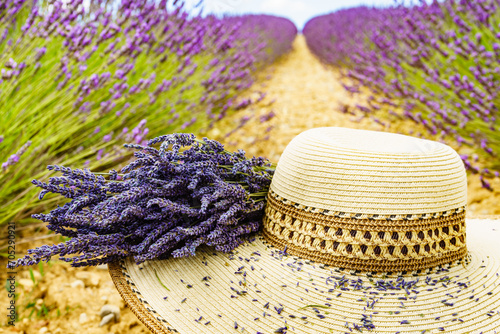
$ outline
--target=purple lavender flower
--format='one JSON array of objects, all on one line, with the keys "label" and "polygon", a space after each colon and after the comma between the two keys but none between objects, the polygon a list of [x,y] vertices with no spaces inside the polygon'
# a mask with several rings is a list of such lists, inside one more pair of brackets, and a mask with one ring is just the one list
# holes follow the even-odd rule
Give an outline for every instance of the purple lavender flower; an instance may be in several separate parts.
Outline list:
[{"label": "purple lavender flower", "polygon": [[[31,145],[32,141],[27,141],[18,151],[10,156],[7,161],[2,163],[2,169],[5,170],[10,166],[14,165],[18,162],[20,158],[27,150]],[[3,137],[1,137],[0,144],[3,140]]]}]

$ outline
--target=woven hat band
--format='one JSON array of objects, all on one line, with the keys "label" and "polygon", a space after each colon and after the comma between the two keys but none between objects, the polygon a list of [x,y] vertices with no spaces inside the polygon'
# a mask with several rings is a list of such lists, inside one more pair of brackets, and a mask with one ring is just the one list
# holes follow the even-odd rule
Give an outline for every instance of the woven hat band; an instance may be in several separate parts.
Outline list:
[{"label": "woven hat band", "polygon": [[287,253],[337,267],[372,272],[395,272],[423,270],[459,260],[466,256],[465,211],[464,207],[433,214],[407,215],[371,215],[334,212],[303,206],[285,199],[270,190],[268,197],[264,222],[264,235],[268,242],[281,249],[287,246]]}]

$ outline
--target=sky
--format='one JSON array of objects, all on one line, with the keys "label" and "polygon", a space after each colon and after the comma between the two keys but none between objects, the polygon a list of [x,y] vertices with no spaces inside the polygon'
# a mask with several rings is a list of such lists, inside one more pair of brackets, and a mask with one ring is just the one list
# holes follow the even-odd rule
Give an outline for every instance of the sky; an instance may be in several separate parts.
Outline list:
[{"label": "sky", "polygon": [[[395,0],[204,0],[205,13],[214,13],[219,14],[228,13],[232,14],[263,13],[286,17],[293,21],[300,31],[306,22],[311,18],[323,14],[329,13],[339,9],[363,5],[383,7],[393,5]],[[191,1],[185,1],[187,6]],[[194,0],[191,2],[200,2]]]}]

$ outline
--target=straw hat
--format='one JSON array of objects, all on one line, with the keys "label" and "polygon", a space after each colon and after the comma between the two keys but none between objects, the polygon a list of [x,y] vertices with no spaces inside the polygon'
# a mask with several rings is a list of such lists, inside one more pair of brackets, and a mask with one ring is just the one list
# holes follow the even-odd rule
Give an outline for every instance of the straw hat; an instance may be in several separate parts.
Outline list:
[{"label": "straw hat", "polygon": [[467,181],[462,161],[454,150],[441,143],[395,134],[332,127],[313,129],[302,133],[292,140],[281,157],[270,188],[262,232],[251,241],[239,247],[229,254],[215,252],[209,248],[198,249],[195,257],[150,261],[137,266],[131,258],[108,266],[116,287],[134,313],[153,333],[345,333],[371,331],[375,333],[500,333],[500,220],[465,220],[466,191]]}]

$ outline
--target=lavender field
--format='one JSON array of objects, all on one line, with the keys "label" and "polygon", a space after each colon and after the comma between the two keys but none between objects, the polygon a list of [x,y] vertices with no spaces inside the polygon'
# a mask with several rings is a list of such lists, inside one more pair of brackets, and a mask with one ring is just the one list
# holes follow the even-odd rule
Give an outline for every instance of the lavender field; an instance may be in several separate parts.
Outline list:
[{"label": "lavender field", "polygon": [[50,195],[42,202],[38,201],[29,179],[45,179],[49,174],[46,165],[76,166],[98,171],[119,166],[132,155],[121,147],[125,143],[142,144],[150,138],[166,133],[204,131],[229,114],[254,102],[248,99],[238,99],[238,94],[251,86],[254,79],[253,73],[290,49],[297,28],[290,21],[282,18],[257,15],[225,18],[192,16],[180,4],[167,11],[166,2],[121,1],[116,12],[111,9],[112,2],[99,2],[87,9],[81,1],[42,1],[36,7],[32,1],[7,1],[0,5],[0,60],[2,64],[0,86],[0,159],[2,163],[0,174],[0,226],[12,220],[22,222],[43,207],[55,203]]},{"label": "lavender field", "polygon": [[[458,151],[468,171],[468,217],[500,215],[500,126],[498,101],[500,73],[500,0],[446,1],[429,5],[349,8],[312,17],[300,32],[290,19],[261,14],[215,16],[202,13],[201,7],[187,8],[180,1],[126,0],[107,1],[7,0],[0,4],[0,224],[4,238],[9,222],[17,223],[17,259],[21,259],[29,250],[46,244],[75,245],[81,240],[103,249],[92,257],[77,256],[85,248],[44,248],[24,263],[34,265],[18,268],[18,323],[0,333],[150,333],[125,304],[111,282],[105,263],[133,250],[143,261],[159,256],[159,247],[143,248],[139,234],[134,246],[106,236],[137,233],[136,226],[123,225],[130,219],[117,208],[105,207],[117,226],[84,230],[88,235],[82,237],[79,211],[87,205],[105,206],[109,202],[81,203],[65,212],[63,205],[84,193],[105,199],[109,183],[133,184],[134,157],[152,171],[157,169],[154,150],[133,153],[159,136],[183,131],[219,140],[229,152],[245,149],[248,157],[263,156],[276,163],[288,142],[300,132],[314,127],[337,126],[395,132],[443,141]],[[244,177],[230,182],[247,182],[249,168],[266,166],[264,161],[229,153],[210,142],[200,142],[202,151],[193,153],[193,163],[207,164],[212,183],[220,182],[204,154],[216,150],[225,164],[235,163]],[[99,310],[105,303],[118,307],[121,320],[100,326]],[[175,250],[176,257],[192,254],[198,245],[195,238]],[[223,251],[238,244],[236,238],[211,245]],[[268,183],[269,179],[249,182],[261,202],[260,186]],[[179,171],[179,178],[197,179],[197,170]],[[1,264],[6,266],[6,245],[0,244]],[[75,255],[75,261],[51,256],[63,253]],[[189,155],[175,157],[175,163],[191,162]],[[0,308],[9,305],[6,295],[0,295]],[[228,204],[216,213],[222,215],[233,210]],[[150,173],[144,187],[166,180],[152,180]],[[68,262],[78,265],[100,265],[73,269]],[[139,225],[149,233],[154,224]],[[250,203],[251,209],[263,209],[261,204]],[[255,222],[251,231],[241,233],[253,233],[260,226]],[[194,236],[207,236],[206,229]],[[95,174],[95,181],[90,181],[90,170]],[[116,184],[116,194],[123,190]]]},{"label": "lavender field", "polygon": [[346,83],[345,90],[358,95],[363,87],[369,91],[364,104],[357,104],[356,111],[379,122],[380,115],[385,115],[386,122],[406,118],[426,128],[423,136],[428,136],[457,146],[466,167],[471,173],[478,174],[483,187],[491,189],[489,178],[500,176],[500,163],[499,106],[498,102],[499,86],[500,35],[499,20],[500,5],[499,1],[481,0],[477,1],[445,1],[406,7],[401,6],[382,9],[363,7],[353,8],[314,18],[305,25],[304,32],[309,47],[324,63],[342,67],[342,73]]}]

